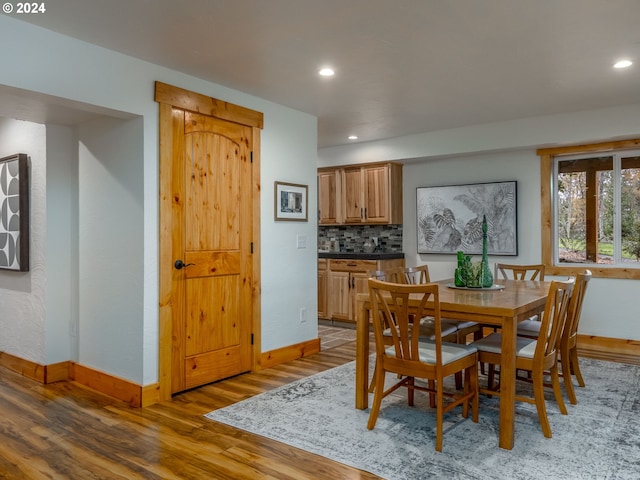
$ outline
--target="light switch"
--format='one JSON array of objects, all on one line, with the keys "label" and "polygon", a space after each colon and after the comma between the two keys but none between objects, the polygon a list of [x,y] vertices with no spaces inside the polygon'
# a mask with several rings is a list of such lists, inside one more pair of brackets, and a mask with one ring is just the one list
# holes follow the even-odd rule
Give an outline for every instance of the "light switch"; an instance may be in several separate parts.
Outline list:
[{"label": "light switch", "polygon": [[298,234],[297,237],[297,248],[299,249],[303,249],[307,247],[307,236],[303,234]]}]

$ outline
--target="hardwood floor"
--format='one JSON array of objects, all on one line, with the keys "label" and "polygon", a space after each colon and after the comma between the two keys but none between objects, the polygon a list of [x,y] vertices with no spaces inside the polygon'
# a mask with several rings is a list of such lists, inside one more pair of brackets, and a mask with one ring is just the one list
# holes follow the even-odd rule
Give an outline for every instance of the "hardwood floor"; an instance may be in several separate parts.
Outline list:
[{"label": "hardwood floor", "polygon": [[374,479],[378,477],[271,440],[207,420],[204,414],[279,386],[348,362],[355,358],[355,342],[349,342],[306,358],[297,360],[256,373],[245,374],[178,395],[172,401],[137,409],[71,382],[62,382],[45,385],[27,379],[7,369],[0,368],[0,479],[213,479],[346,479]]}]

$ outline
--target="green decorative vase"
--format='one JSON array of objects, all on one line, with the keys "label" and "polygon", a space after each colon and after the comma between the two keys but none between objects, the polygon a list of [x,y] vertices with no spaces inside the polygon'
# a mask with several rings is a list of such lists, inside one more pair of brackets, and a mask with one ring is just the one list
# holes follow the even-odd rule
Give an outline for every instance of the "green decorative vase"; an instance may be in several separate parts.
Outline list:
[{"label": "green decorative vase", "polygon": [[486,215],[483,215],[483,221],[482,226],[483,236],[482,234],[483,242],[481,276],[481,286],[485,288],[491,287],[493,284],[493,276],[490,269],[488,261],[487,244],[487,228]]},{"label": "green decorative vase", "polygon": [[464,266],[464,253],[461,251],[457,251],[457,267],[454,274],[454,282],[455,286],[461,287],[466,286],[466,274]]}]

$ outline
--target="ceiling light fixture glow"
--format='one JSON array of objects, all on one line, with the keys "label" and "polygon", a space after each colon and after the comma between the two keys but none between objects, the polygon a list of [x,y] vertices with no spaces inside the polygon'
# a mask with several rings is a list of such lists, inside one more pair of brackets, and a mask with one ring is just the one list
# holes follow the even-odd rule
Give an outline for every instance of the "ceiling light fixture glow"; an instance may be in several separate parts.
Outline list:
[{"label": "ceiling light fixture glow", "polygon": [[629,60],[623,60],[619,61],[614,64],[614,68],[620,69],[629,67],[634,63]]},{"label": "ceiling light fixture glow", "polygon": [[335,73],[333,69],[329,68],[323,68],[317,73],[322,76],[333,76]]},{"label": "ceiling light fixture glow", "polygon": [[357,140],[358,138],[359,137],[355,135],[351,135],[347,138],[350,140]]}]

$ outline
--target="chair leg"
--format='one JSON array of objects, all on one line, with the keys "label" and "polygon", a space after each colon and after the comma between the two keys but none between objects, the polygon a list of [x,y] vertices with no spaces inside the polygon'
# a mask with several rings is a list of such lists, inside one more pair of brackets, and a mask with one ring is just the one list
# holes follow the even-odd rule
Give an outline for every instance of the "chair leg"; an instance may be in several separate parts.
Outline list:
[{"label": "chair leg", "polygon": [[[457,390],[463,390],[464,387],[463,382],[463,376],[462,372],[455,372],[455,384]],[[467,344],[466,339],[466,335],[459,334],[456,340],[458,344],[465,345]],[[473,331],[474,341],[482,337],[481,332]],[[480,335],[477,334],[480,333]]]},{"label": "chair leg", "polygon": [[478,367],[477,363],[469,369],[465,371],[469,373],[469,378],[467,378],[465,383],[469,385],[469,387],[474,394],[472,398],[472,419],[474,423],[477,423],[479,419],[479,394],[478,371]]},{"label": "chair leg", "polygon": [[[436,394],[432,392],[429,392],[430,407],[432,408],[436,408]],[[434,380],[430,379],[428,381],[428,388],[432,390],[436,390],[436,383]]]},{"label": "chair leg", "polygon": [[443,392],[443,388],[442,381],[436,381],[436,425],[437,423],[436,432],[436,451],[440,452],[442,451],[443,435],[443,413],[444,407]]},{"label": "chair leg", "polygon": [[540,423],[544,436],[548,438],[552,437],[550,425],[547,417],[544,393],[544,385],[543,372],[539,372],[533,372],[532,379],[535,403]]},{"label": "chair leg", "polygon": [[[377,367],[377,362],[374,366],[374,370],[372,378],[368,389],[368,393],[373,393],[375,388],[375,382]],[[401,375],[397,375],[397,378],[400,379],[401,377]]]},{"label": "chair leg", "polygon": [[368,393],[373,393],[375,389],[376,375],[378,367],[377,366],[377,362],[376,365],[374,367],[373,377],[372,378],[368,389]]},{"label": "chair leg", "polygon": [[478,364],[476,364],[464,370],[464,390],[463,394],[468,397],[471,393],[471,399],[467,398],[463,404],[463,417],[468,419],[468,412],[469,402],[471,402],[472,414],[472,421],[478,423],[479,403]]},{"label": "chair leg", "polygon": [[[471,390],[470,381],[470,368],[466,368],[464,371],[464,375],[465,381],[464,379],[463,395],[466,397]],[[463,408],[462,414],[464,418],[468,418],[469,402],[468,398],[462,403],[462,410]],[[461,373],[463,372],[458,372]]]},{"label": "chair leg", "polygon": [[573,386],[571,371],[571,363],[570,356],[567,350],[562,350],[561,355],[561,361],[562,375],[564,382],[566,392],[570,403],[574,405],[577,404],[577,398]]},{"label": "chair leg", "polygon": [[370,431],[374,428],[377,421],[382,399],[384,395],[384,381],[385,373],[381,368],[376,370],[375,382],[374,397],[368,421],[367,427]]},{"label": "chair leg", "polygon": [[569,356],[570,360],[571,370],[576,377],[580,386],[585,388],[585,383],[579,367],[579,363],[578,359],[577,348],[570,349]]},{"label": "chair leg", "polygon": [[408,392],[408,405],[410,406],[414,406],[415,391],[414,387],[415,383],[415,377],[409,377],[408,380],[407,384]]},{"label": "chair leg", "polygon": [[495,370],[495,365],[493,364],[489,364],[488,368],[488,372],[487,376],[488,380],[487,384],[488,384],[487,388],[490,390],[494,390]]},{"label": "chair leg", "polygon": [[556,363],[556,365],[552,366],[550,370],[551,380],[555,398],[560,410],[563,415],[567,415],[567,410],[563,399],[560,385],[558,368]]},{"label": "chair leg", "polygon": [[[479,328],[481,329],[475,331],[473,335],[474,341],[481,340],[484,336],[484,327]],[[486,374],[485,368],[485,364],[481,362],[480,367],[480,373],[484,375],[485,374]]]}]

